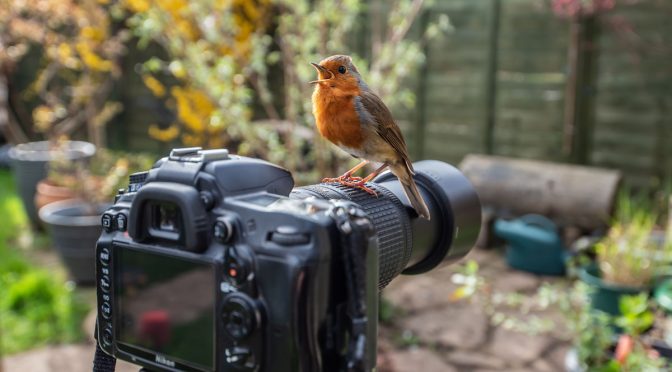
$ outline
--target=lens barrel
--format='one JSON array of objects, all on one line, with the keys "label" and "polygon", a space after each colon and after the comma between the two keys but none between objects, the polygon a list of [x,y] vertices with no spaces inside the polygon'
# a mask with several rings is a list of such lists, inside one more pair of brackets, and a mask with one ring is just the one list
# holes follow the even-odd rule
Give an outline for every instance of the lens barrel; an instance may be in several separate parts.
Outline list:
[{"label": "lens barrel", "polygon": [[313,196],[325,200],[333,199],[348,200],[357,204],[369,215],[376,230],[379,250],[379,289],[383,288],[395,277],[401,273],[408,274],[420,274],[444,264],[456,261],[466,255],[474,245],[480,231],[481,221],[481,204],[474,188],[461,172],[447,163],[431,160],[414,163],[415,174],[414,178],[431,214],[431,221],[418,217],[410,205],[397,178],[390,172],[384,173],[367,185],[378,193],[377,197],[370,195],[364,191],[344,186],[336,183],[311,185],[294,189],[289,197],[299,199]]}]

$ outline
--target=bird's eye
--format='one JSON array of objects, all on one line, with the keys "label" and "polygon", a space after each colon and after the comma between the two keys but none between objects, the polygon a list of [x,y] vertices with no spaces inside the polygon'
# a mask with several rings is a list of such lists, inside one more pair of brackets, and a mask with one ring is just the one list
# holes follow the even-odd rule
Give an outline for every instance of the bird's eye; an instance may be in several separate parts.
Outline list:
[{"label": "bird's eye", "polygon": [[338,72],[342,74],[344,74],[346,71],[346,67],[344,66],[339,66],[338,68]]}]

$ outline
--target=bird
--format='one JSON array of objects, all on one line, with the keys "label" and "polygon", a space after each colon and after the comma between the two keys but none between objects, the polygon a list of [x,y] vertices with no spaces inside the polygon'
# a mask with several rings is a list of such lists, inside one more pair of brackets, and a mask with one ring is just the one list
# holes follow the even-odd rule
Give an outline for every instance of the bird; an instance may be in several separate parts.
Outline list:
[{"label": "bird", "polygon": [[[317,71],[318,79],[309,82],[315,86],[312,96],[312,112],[315,118],[317,128],[320,135],[354,157],[363,160],[357,165],[338,178],[324,178],[322,182],[337,182],[346,186],[360,189],[377,196],[375,191],[365,185],[387,168],[399,179],[404,193],[417,214],[430,221],[430,212],[413,178],[414,171],[403,136],[390,111],[379,96],[370,89],[355,66],[351,57],[346,55],[334,55],[324,59],[318,63],[310,62]],[[356,177],[352,175],[368,163],[382,163],[377,169],[366,177]]]}]

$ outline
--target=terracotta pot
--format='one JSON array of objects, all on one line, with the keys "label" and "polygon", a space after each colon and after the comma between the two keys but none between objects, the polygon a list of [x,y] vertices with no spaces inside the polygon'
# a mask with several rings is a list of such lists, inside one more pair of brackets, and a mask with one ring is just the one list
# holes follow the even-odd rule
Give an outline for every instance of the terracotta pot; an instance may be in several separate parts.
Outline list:
[{"label": "terracotta pot", "polygon": [[77,198],[71,189],[61,186],[55,185],[46,179],[45,179],[37,183],[34,201],[37,211],[48,204],[58,201],[67,200]]}]

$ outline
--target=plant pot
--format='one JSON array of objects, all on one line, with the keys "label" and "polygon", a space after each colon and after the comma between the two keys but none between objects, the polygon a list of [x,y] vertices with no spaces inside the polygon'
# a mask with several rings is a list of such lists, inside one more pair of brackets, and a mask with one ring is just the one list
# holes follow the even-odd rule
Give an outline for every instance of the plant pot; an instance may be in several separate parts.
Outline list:
[{"label": "plant pot", "polygon": [[589,265],[579,269],[579,278],[593,289],[590,295],[591,304],[591,308],[605,312],[611,315],[621,315],[619,306],[620,300],[622,296],[639,294],[651,291],[646,287],[637,287],[623,286],[603,281],[600,275],[597,265]]},{"label": "plant pot", "polygon": [[101,214],[110,206],[106,204],[96,205],[92,214],[87,203],[77,200],[66,200],[48,204],[39,211],[39,216],[49,230],[54,246],[58,252],[62,261],[69,271],[70,275],[75,282],[81,285],[95,284],[95,244],[101,233]]},{"label": "plant pot", "polygon": [[75,199],[76,197],[75,193],[69,188],[61,186],[55,185],[46,179],[44,179],[37,184],[34,202],[35,206],[38,211],[43,207],[51,203],[64,200]]},{"label": "plant pot", "polygon": [[16,186],[26,211],[31,221],[35,226],[39,222],[37,210],[34,203],[37,183],[47,176],[47,166],[48,162],[59,158],[64,158],[68,160],[87,159],[94,155],[96,151],[96,146],[88,142],[78,141],[68,141],[58,150],[51,149],[50,142],[46,141],[39,141],[20,144],[10,149],[9,154],[15,179]]}]

